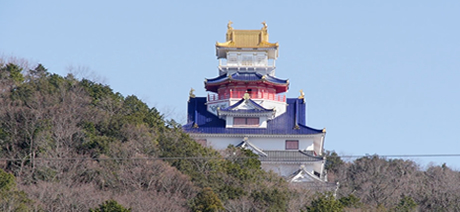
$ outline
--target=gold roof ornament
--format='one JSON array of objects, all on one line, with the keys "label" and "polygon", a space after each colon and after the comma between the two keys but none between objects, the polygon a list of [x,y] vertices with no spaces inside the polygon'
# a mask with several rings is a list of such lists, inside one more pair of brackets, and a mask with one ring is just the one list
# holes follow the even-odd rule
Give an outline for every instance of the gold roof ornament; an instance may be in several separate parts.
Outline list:
[{"label": "gold roof ornament", "polygon": [[196,97],[194,93],[195,89],[191,88],[190,92],[189,93],[189,98],[195,98]]},{"label": "gold roof ornament", "polygon": [[233,23],[233,22],[229,20],[228,24],[227,25],[228,30],[233,30],[233,27],[231,26]]},{"label": "gold roof ornament", "polygon": [[302,88],[299,92],[300,92],[300,97],[299,95],[298,99],[304,99],[305,94],[304,93]]},{"label": "gold roof ornament", "polygon": [[268,41],[269,36],[267,31],[268,27],[265,21],[262,22],[263,26],[260,30],[236,30],[231,26],[233,23],[232,21],[228,21],[227,27],[226,42],[223,43],[217,42],[216,47],[244,48],[266,48],[277,47],[280,45],[277,43],[271,43]]},{"label": "gold roof ornament", "polygon": [[250,94],[246,92],[243,97],[245,100],[251,99],[250,98]]},{"label": "gold roof ornament", "polygon": [[267,27],[266,21],[264,21],[262,22],[263,26],[262,30],[267,31],[268,25]]},{"label": "gold roof ornament", "polygon": [[326,133],[326,128],[323,128],[322,132],[325,133]]}]

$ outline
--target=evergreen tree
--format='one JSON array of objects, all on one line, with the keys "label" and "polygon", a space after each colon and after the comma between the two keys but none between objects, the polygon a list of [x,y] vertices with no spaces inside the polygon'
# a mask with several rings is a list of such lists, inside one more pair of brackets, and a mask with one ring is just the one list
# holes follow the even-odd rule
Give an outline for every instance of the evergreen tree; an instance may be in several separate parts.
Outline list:
[{"label": "evergreen tree", "polygon": [[221,201],[218,197],[213,191],[210,187],[206,187],[199,193],[198,193],[194,200],[192,204],[192,210],[196,212],[216,212],[224,209],[223,205]]},{"label": "evergreen tree", "polygon": [[343,206],[341,202],[337,200],[336,199],[331,192],[327,192],[327,193],[318,194],[317,198],[311,202],[311,205],[306,207],[307,211],[310,212],[339,212],[343,211]]},{"label": "evergreen tree", "polygon": [[16,187],[15,177],[11,174],[6,172],[2,169],[0,169],[0,211],[30,211],[32,202],[27,196],[27,194],[21,191],[18,191]]},{"label": "evergreen tree", "polygon": [[88,210],[91,212],[130,212],[131,210],[132,209],[127,209],[125,208],[116,201],[114,200],[108,200],[101,204],[100,204],[98,208]]},{"label": "evergreen tree", "polygon": [[417,205],[416,203],[411,197],[407,196],[403,196],[400,201],[398,205],[395,207],[394,211],[397,212],[412,212],[416,211],[417,207]]}]

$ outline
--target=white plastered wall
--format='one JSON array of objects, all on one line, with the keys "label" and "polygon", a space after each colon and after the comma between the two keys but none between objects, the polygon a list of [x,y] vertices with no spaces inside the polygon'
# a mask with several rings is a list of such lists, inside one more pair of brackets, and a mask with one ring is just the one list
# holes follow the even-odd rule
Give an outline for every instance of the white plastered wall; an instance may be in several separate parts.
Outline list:
[{"label": "white plastered wall", "polygon": [[[248,137],[248,141],[263,151],[266,150],[285,150],[285,140],[299,140],[299,150],[315,151],[315,153],[323,147],[316,147],[321,144],[322,140],[322,136],[302,137],[282,137],[284,136],[276,137],[253,137],[249,136],[233,137],[206,137],[206,145],[215,149],[220,150],[226,149],[230,144],[235,146],[241,143],[245,137]],[[324,161],[316,161],[318,162],[306,163],[285,164],[283,163],[262,163],[262,167],[266,170],[271,170],[283,176],[288,176],[299,169],[301,165],[305,166],[306,170],[313,174],[314,171],[321,173],[324,168]],[[205,138],[200,136],[201,139]],[[296,149],[291,151],[297,151]]]},{"label": "white plastered wall", "polygon": [[[300,138],[292,137],[294,138],[278,137],[271,137],[273,138],[267,137],[253,137],[247,136],[249,142],[250,142],[259,148],[263,150],[285,150],[285,140],[299,140],[299,150],[306,150],[310,151],[314,150],[313,138]],[[228,147],[228,145],[236,145],[242,142],[244,138],[244,136],[240,137],[207,137],[207,145],[219,150],[220,149],[224,149]]]}]

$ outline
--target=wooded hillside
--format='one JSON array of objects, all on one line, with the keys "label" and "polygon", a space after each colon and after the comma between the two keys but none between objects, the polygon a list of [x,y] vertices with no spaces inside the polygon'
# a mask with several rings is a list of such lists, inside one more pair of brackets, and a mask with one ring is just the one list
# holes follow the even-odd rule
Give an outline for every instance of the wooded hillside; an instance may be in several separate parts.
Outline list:
[{"label": "wooded hillside", "polygon": [[139,211],[340,211],[411,211],[418,209],[425,211],[460,211],[459,173],[444,166],[434,166],[422,171],[412,160],[389,160],[375,156],[364,157],[351,162],[345,162],[332,152],[327,166],[330,181],[341,183],[335,199],[331,193],[320,194],[300,184],[289,184],[283,179],[272,173],[267,173],[260,168],[260,162],[252,152],[232,147],[220,152],[202,147],[185,134],[174,120],[166,120],[157,109],[149,107],[134,95],[125,97],[105,85],[85,79],[78,79],[70,74],[65,77],[49,73],[42,64],[32,68],[16,63],[0,62],[0,211],[103,211],[110,207],[120,211],[126,210]]}]

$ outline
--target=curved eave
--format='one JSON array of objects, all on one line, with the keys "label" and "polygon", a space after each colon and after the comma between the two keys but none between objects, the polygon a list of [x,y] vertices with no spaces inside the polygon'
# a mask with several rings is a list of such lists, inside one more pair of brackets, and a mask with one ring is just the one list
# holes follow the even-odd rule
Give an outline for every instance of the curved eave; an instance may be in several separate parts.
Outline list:
[{"label": "curved eave", "polygon": [[[183,126],[183,130],[188,133],[194,137],[198,137],[202,138],[209,137],[219,137],[234,138],[239,137],[262,138],[314,138],[325,135],[323,133],[309,134],[301,134],[279,133],[249,133],[245,132],[239,133],[227,133],[229,132],[221,133],[210,133],[205,130],[198,128],[191,128],[193,127],[186,125],[188,126]],[[244,130],[244,128],[236,128],[236,130]],[[230,128],[231,130],[235,130],[235,128]],[[259,130],[259,127],[258,129],[255,130]]]},{"label": "curved eave", "polygon": [[217,92],[217,89],[221,86],[230,84],[234,83],[237,84],[242,82],[245,83],[261,83],[266,84],[272,86],[276,89],[276,93],[282,93],[287,91],[289,86],[289,82],[283,83],[276,83],[265,80],[256,80],[252,81],[244,80],[228,79],[224,81],[214,82],[205,82],[205,87],[206,91]]},{"label": "curved eave", "polygon": [[262,42],[257,45],[237,45],[235,42],[231,41],[226,41],[228,42],[219,43],[221,42],[216,42],[216,47],[231,48],[270,48],[279,47],[279,46],[278,42],[274,43],[264,42]]},{"label": "curved eave", "polygon": [[255,72],[237,72],[227,76],[227,75],[224,74],[214,78],[208,79],[205,80],[205,84],[206,83],[214,84],[227,81],[249,82],[265,81],[270,83],[283,85],[289,83],[289,81],[287,80],[280,79],[273,76],[267,75],[263,75],[259,73]]}]

